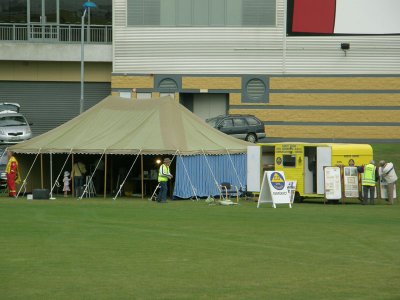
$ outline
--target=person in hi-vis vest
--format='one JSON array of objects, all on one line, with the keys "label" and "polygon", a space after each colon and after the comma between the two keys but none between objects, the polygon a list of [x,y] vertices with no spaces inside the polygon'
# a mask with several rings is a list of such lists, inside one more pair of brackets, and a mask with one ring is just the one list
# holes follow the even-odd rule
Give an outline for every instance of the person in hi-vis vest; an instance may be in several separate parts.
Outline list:
[{"label": "person in hi-vis vest", "polygon": [[370,160],[369,164],[368,164],[363,167],[358,167],[358,172],[362,173],[361,176],[361,180],[363,192],[363,202],[362,204],[364,205],[368,204],[368,198],[371,205],[374,205],[375,189],[376,181],[378,181],[378,174],[376,168],[374,160]]},{"label": "person in hi-vis vest", "polygon": [[160,188],[160,190],[157,198],[157,202],[161,202],[165,203],[167,198],[167,192],[168,188],[167,186],[168,180],[172,178],[173,176],[171,175],[169,167],[172,161],[168,158],[163,159],[163,163],[160,167],[158,176],[158,180]]}]

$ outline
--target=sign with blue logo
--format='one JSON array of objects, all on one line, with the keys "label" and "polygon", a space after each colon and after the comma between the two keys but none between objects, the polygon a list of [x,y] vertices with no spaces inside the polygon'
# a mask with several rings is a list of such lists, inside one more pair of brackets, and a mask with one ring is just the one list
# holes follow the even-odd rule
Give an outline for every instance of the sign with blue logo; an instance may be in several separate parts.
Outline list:
[{"label": "sign with blue logo", "polygon": [[257,207],[259,207],[261,203],[272,203],[273,208],[276,208],[276,204],[289,204],[289,207],[291,207],[291,195],[288,190],[287,183],[285,179],[284,172],[280,171],[265,171],[264,174],[258,201]]}]

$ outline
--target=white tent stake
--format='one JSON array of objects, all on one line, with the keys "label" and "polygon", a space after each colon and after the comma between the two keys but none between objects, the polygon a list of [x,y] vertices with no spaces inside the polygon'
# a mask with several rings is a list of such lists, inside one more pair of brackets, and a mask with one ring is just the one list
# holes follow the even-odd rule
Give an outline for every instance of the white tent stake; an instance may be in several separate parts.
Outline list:
[{"label": "white tent stake", "polygon": [[140,150],[131,166],[127,173],[127,174],[122,183],[120,184],[119,189],[116,194],[114,198],[113,199],[113,200],[117,200],[116,199],[121,192],[121,190],[125,183],[129,175],[132,170],[132,169],[140,155],[142,151],[142,149],[140,149]]}]

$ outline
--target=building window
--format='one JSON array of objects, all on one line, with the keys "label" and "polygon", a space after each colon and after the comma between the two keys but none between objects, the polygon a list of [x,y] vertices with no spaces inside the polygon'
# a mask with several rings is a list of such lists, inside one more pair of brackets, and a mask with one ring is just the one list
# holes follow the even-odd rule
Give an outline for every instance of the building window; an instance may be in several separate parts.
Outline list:
[{"label": "building window", "polygon": [[138,92],[137,95],[137,99],[143,100],[146,99],[151,99],[152,97],[152,93]]},{"label": "building window", "polygon": [[119,95],[121,98],[126,98],[130,99],[131,97],[131,92],[120,92]]},{"label": "building window", "polygon": [[188,27],[192,26],[203,27],[234,26],[243,27],[247,26],[256,27],[272,27],[276,26],[276,0],[127,0],[127,22],[128,26],[175,26]]},{"label": "building window", "polygon": [[296,156],[294,155],[283,155],[283,162],[282,160],[283,167],[295,167],[296,165]]},{"label": "building window", "polygon": [[[81,18],[83,9],[82,4],[86,1],[78,0],[60,0],[59,6],[60,8],[60,24],[81,24]],[[112,0],[95,0],[96,8],[90,10],[90,24],[97,25],[112,25]]]},{"label": "building window", "polygon": [[0,23],[26,23],[27,21],[27,1],[25,0],[2,0],[4,1],[0,1]]}]

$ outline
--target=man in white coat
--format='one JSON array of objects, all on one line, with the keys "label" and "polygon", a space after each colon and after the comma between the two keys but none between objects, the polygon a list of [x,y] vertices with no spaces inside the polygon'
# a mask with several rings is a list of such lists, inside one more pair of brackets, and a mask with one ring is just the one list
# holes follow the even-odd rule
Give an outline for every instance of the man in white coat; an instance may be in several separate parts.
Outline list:
[{"label": "man in white coat", "polygon": [[387,163],[383,160],[379,162],[380,168],[380,173],[381,179],[382,179],[387,183],[387,187],[388,197],[389,204],[393,204],[394,192],[394,187],[396,182],[398,178],[395,171],[393,163],[389,162],[390,163]]}]

